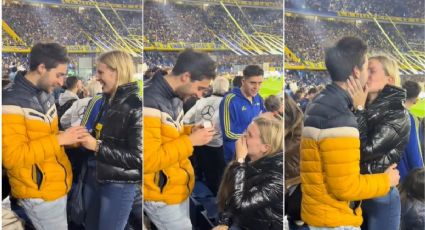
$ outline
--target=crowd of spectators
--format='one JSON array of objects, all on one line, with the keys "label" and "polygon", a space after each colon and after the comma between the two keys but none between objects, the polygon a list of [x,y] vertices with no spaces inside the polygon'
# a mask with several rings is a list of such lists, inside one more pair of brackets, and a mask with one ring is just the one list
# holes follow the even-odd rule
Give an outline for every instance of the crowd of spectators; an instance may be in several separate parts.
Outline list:
[{"label": "crowd of spectators", "polygon": [[385,24],[381,23],[382,28],[391,40],[389,41],[375,22],[337,21],[330,21],[318,19],[316,20],[308,18],[298,17],[285,17],[285,42],[287,47],[297,55],[303,61],[322,62],[324,57],[324,49],[333,43],[341,37],[346,36],[356,36],[360,37],[366,41],[373,52],[383,52],[395,55],[396,51],[391,42],[395,45],[400,52],[405,53],[412,50],[423,52],[425,44],[423,37],[425,30],[425,25],[407,25],[397,24],[395,28],[393,24]]},{"label": "crowd of spectators", "polygon": [[[12,4],[3,7],[3,18],[14,31],[23,39],[27,46],[31,46],[37,42],[44,41],[54,41],[66,45],[86,45],[95,46],[93,40],[100,41],[105,44],[113,44],[119,38],[110,27],[108,20],[114,29],[120,36],[127,37],[131,35],[142,35],[142,24],[143,16],[141,11],[115,11],[102,9],[100,13],[96,8],[88,8],[83,10],[67,7],[42,7],[36,6]],[[8,42],[4,45],[16,45],[12,42]],[[6,38],[4,32],[3,38]]]},{"label": "crowd of spectators", "polygon": [[[146,37],[149,42],[219,42],[219,39],[215,37],[233,39],[237,37],[241,37],[241,32],[238,26],[248,34],[254,34],[254,32],[261,32],[276,35],[283,35],[283,11],[274,9],[250,8],[240,8],[236,6],[226,6],[229,13],[220,5],[212,5],[203,8],[197,5],[190,5],[167,3],[169,4],[162,4],[150,1],[146,1],[144,5],[144,12],[145,16],[144,27]],[[229,16],[230,14],[237,23],[237,26]]]},{"label": "crowd of spectators", "polygon": [[[272,67],[283,68],[283,59],[282,55],[238,55],[233,53],[229,51],[223,52],[213,52],[209,55],[216,61],[218,73],[236,73],[239,69],[235,67],[243,67],[250,64],[267,63]],[[144,52],[144,62],[151,68],[157,66],[164,68],[171,67],[176,62],[178,54],[177,52]]]},{"label": "crowd of spectators", "polygon": [[307,10],[323,12],[337,12],[341,11],[361,13],[369,13],[380,15],[386,15],[398,17],[419,18],[425,18],[424,7],[424,1],[420,0],[372,0],[368,1],[356,0],[285,0],[285,8]]},{"label": "crowd of spectators", "polygon": [[[140,5],[142,4],[142,0],[96,0],[97,2],[104,3],[121,4],[127,5],[131,4],[132,5]],[[92,0],[81,0],[84,1],[92,2]]]}]

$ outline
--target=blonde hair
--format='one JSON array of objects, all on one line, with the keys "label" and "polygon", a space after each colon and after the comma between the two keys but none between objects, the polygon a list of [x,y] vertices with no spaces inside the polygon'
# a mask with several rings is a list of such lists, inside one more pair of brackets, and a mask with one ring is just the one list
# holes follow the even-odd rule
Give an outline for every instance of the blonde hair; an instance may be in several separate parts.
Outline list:
[{"label": "blonde hair", "polygon": [[[258,127],[260,131],[260,138],[262,143],[270,146],[269,151],[266,152],[263,157],[269,155],[277,154],[283,151],[283,122],[276,119],[263,117],[261,116],[254,119],[253,121]],[[229,198],[234,191],[233,187],[235,180],[234,170],[239,164],[235,161],[233,161],[227,165],[224,172],[217,195],[218,206],[220,211],[223,211]]]},{"label": "blonde hair", "polygon": [[87,85],[87,90],[90,96],[93,97],[99,93],[103,92],[102,91],[102,87],[100,83],[95,79],[94,78],[90,80]]},{"label": "blonde hair", "polygon": [[[134,78],[135,69],[132,57],[128,53],[124,51],[118,50],[114,50],[107,52],[103,53],[97,58],[97,62],[103,63],[108,66],[108,68],[117,72],[117,87],[124,84],[134,81],[133,76]],[[114,94],[115,94],[116,89],[115,87]]]},{"label": "blonde hair", "polygon": [[260,138],[262,143],[269,146],[269,150],[265,153],[265,157],[267,155],[278,153],[283,151],[283,125],[282,121],[265,117],[258,117],[253,120],[253,122],[258,126],[260,133]]},{"label": "blonde hair", "polygon": [[213,89],[213,93],[223,95],[229,90],[229,82],[226,78],[222,77],[217,77],[213,82],[212,87]]},{"label": "blonde hair", "polygon": [[369,57],[369,60],[374,59],[378,61],[382,64],[386,76],[387,76],[391,77],[394,81],[394,85],[400,87],[401,85],[401,81],[399,73],[399,68],[397,62],[393,58],[383,54],[378,54],[380,55],[376,55]]}]

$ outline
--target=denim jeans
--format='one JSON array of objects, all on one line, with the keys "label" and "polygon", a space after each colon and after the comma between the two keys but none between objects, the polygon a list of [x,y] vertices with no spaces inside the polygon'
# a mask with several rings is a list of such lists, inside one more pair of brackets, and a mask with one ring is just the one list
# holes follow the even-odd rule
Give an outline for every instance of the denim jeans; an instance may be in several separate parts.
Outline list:
[{"label": "denim jeans", "polygon": [[89,165],[87,173],[86,182],[84,189],[84,202],[86,210],[85,228],[89,230],[95,230],[99,229],[104,230],[123,230],[127,224],[135,200],[140,192],[140,184],[132,184],[106,183],[102,184],[97,182],[95,174],[96,169]]},{"label": "denim jeans", "polygon": [[190,218],[189,205],[189,199],[187,199],[180,204],[170,205],[165,204],[167,203],[161,202],[149,201],[145,201],[143,209],[150,219],[155,225],[159,230],[192,230],[192,226]]},{"label": "denim jeans", "polygon": [[66,206],[67,202],[67,196],[65,196],[53,201],[46,201],[42,199],[37,198],[25,199],[19,199],[18,201],[19,205],[23,207],[27,216],[28,216],[32,223],[34,227],[38,230],[47,230],[68,229],[67,220]]},{"label": "denim jeans", "polygon": [[360,230],[360,227],[347,226],[333,227],[317,227],[309,226],[310,230]]},{"label": "denim jeans", "polygon": [[399,192],[396,187],[392,187],[387,195],[380,197],[368,200],[363,201],[362,207],[363,213],[363,217],[364,221],[361,229],[374,230],[379,230],[383,229],[388,230],[398,230],[400,226],[401,210],[401,206]]}]

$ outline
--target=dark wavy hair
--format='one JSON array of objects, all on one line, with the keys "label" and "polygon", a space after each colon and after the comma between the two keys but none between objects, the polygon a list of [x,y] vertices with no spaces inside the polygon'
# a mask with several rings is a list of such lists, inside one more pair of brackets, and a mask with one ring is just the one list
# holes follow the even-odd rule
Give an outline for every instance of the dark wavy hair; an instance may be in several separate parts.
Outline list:
[{"label": "dark wavy hair", "polygon": [[403,198],[411,198],[419,200],[423,202],[425,201],[425,168],[415,168],[411,170],[402,183],[400,187],[400,196]]}]

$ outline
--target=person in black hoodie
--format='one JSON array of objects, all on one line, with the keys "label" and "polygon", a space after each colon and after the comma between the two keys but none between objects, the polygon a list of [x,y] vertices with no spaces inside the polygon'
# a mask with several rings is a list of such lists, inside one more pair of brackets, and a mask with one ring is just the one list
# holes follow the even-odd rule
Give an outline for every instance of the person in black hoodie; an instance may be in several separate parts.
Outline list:
[{"label": "person in black hoodie", "polygon": [[400,230],[421,230],[425,229],[425,169],[423,168],[416,168],[412,169],[403,182],[400,187],[401,207],[401,221]]},{"label": "person in black hoodie", "polygon": [[236,226],[241,229],[263,229],[261,230],[274,229],[279,230],[283,229],[283,149],[283,123],[277,120],[264,117],[258,117],[249,125],[246,132],[236,143],[236,160],[231,162],[228,166],[223,177],[218,194],[219,212],[218,226],[213,229],[215,230],[227,229],[231,226]]},{"label": "person in black hoodie", "polygon": [[82,145],[92,153],[88,161],[88,168],[86,181],[84,189],[84,198],[86,210],[85,228],[93,230],[100,229],[122,230],[126,225],[134,203],[141,193],[142,171],[142,100],[137,82],[133,81],[134,65],[131,56],[125,52],[115,50],[102,54],[97,60],[97,70],[96,79],[101,83],[103,93],[101,106],[94,123],[92,134],[86,136]]},{"label": "person in black hoodie", "polygon": [[[369,75],[366,87],[363,89],[352,79],[350,79],[351,85],[349,92],[353,99],[354,110],[358,120],[361,142],[361,146],[360,169],[362,174],[374,174],[384,172],[389,166],[394,167],[399,163],[409,138],[410,126],[410,119],[407,111],[404,106],[404,102],[406,98],[406,94],[405,90],[397,86],[400,82],[398,67],[397,63],[393,60],[385,56],[374,56],[369,59]],[[391,230],[398,230],[400,223],[400,198],[399,193],[396,187],[392,187],[389,193],[385,196],[363,201],[362,205],[364,221],[361,229],[376,230],[382,229]],[[367,98],[366,109],[364,107]]]}]

